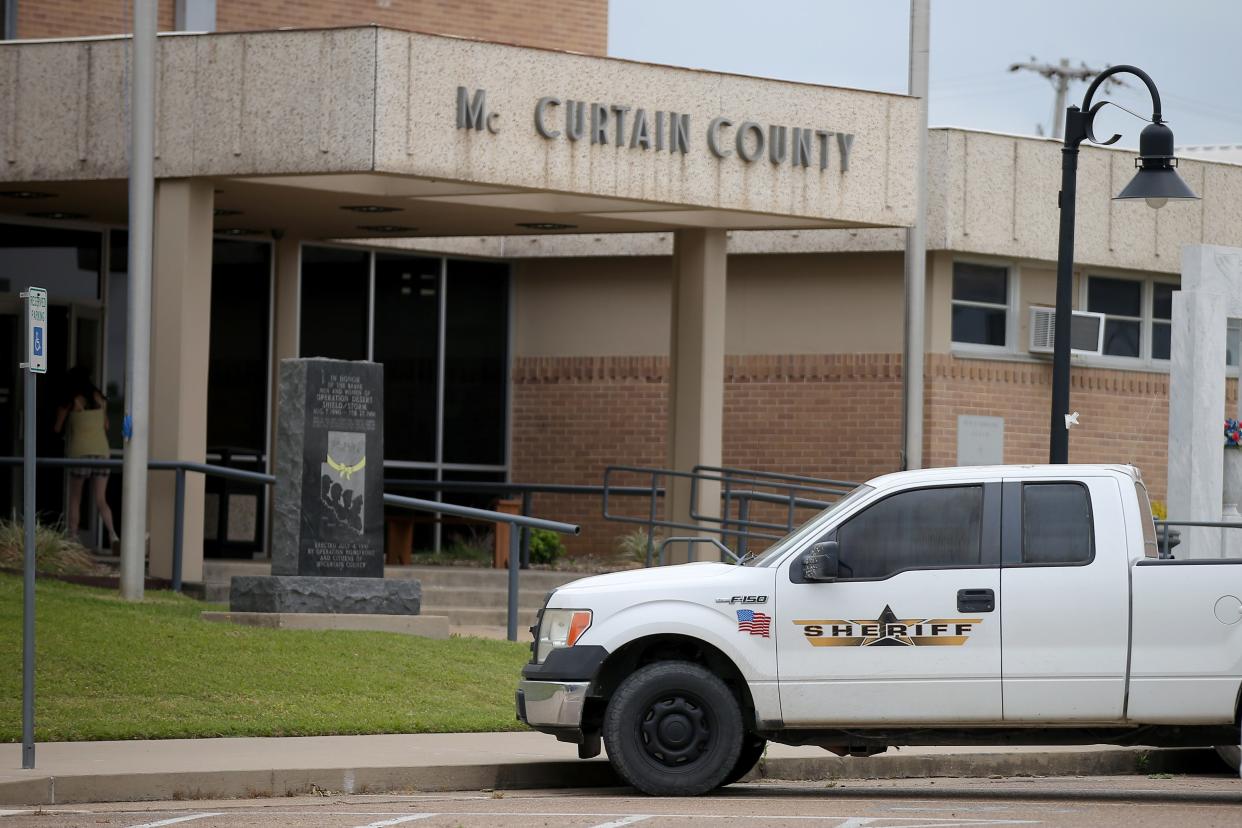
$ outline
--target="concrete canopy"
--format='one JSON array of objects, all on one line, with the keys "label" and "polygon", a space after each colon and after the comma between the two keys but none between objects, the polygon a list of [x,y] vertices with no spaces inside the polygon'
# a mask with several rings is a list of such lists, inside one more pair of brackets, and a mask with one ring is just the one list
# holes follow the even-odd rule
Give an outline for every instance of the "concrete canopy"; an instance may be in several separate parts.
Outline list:
[{"label": "concrete canopy", "polygon": [[[636,232],[690,228],[749,229],[906,226],[912,222],[916,103],[908,97],[719,74],[369,27],[343,29],[165,36],[160,39],[156,125],[156,177],[210,179],[216,189],[216,231],[269,233],[273,228],[304,238],[415,237],[505,235],[536,232]],[[127,84],[128,38],[0,43],[0,181],[5,191],[51,192],[53,198],[0,202],[0,211],[81,213],[95,221],[124,223],[128,132]],[[370,214],[342,208],[380,208]]]}]

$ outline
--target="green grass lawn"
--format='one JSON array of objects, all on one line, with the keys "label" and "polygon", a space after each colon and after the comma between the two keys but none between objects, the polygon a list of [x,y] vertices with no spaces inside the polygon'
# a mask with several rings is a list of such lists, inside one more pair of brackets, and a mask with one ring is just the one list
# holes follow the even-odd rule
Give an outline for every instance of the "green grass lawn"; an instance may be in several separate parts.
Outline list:
[{"label": "green grass lawn", "polygon": [[[387,633],[259,629],[199,621],[199,611],[218,608],[167,592],[149,592],[141,605],[122,602],[114,592],[40,580],[37,590],[36,738],[41,741],[238,736],[266,736],[515,730],[523,727],[514,720],[513,693],[529,651],[525,644],[467,638],[439,641]],[[21,740],[21,580],[13,575],[0,575],[0,742]]]}]

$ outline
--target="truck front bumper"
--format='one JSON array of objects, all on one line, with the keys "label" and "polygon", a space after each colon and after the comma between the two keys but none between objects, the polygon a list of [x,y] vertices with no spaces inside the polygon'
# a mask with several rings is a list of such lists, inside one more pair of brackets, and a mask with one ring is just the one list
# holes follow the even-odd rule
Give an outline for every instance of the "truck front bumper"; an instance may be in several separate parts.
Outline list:
[{"label": "truck front bumper", "polygon": [[516,694],[517,718],[535,729],[546,729],[550,731],[575,730],[580,727],[590,681],[541,681],[523,679],[519,684]]}]

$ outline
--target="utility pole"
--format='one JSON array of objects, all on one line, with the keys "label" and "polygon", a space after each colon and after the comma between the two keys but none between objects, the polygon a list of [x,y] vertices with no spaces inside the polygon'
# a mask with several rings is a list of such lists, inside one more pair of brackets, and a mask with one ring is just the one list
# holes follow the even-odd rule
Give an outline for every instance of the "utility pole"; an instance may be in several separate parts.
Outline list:
[{"label": "utility pole", "polygon": [[[1069,59],[1061,58],[1058,64],[1040,63],[1033,56],[1028,62],[1014,63],[1009,68],[1009,72],[1032,71],[1046,78],[1053,84],[1055,90],[1052,137],[1058,140],[1063,140],[1064,116],[1067,106],[1069,85],[1071,81],[1087,82],[1105,70],[1088,67],[1085,63],[1080,63],[1078,68],[1071,67]],[[1125,86],[1123,82],[1111,76],[1104,81],[1106,90],[1114,86]]]},{"label": "utility pole", "polygon": [[131,135],[129,185],[129,289],[125,412],[122,428],[125,444],[123,470],[121,574],[121,596],[128,601],[141,601],[144,596],[147,510],[147,491],[151,281],[152,277],[154,189],[153,158],[157,4],[155,0],[133,0],[133,38],[131,44]]},{"label": "utility pole", "polygon": [[918,100],[916,188],[916,212],[914,224],[906,230],[904,267],[905,281],[905,323],[902,373],[903,377],[903,469],[922,469],[924,399],[926,247],[925,233],[927,208],[928,106],[930,0],[910,0],[909,94]]}]

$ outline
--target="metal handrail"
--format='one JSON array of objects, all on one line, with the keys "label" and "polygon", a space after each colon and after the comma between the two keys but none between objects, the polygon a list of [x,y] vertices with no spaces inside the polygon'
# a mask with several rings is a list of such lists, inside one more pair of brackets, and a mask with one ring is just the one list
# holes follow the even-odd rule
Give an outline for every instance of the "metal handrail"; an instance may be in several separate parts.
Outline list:
[{"label": "metal handrail", "polygon": [[[182,584],[185,487],[185,474],[189,472],[267,485],[273,485],[276,479],[273,475],[190,461],[149,460],[148,470],[174,471],[176,475],[172,586],[174,591],[181,592]],[[532,517],[395,495],[385,493],[383,499],[384,504],[396,507],[445,514],[496,523],[506,523],[516,527],[548,530],[564,534],[576,535],[580,533],[579,525]],[[519,531],[510,531],[507,625],[507,638],[512,641],[517,641],[518,571],[520,559]],[[123,460],[110,458],[35,458],[36,465],[59,467],[123,468]],[[0,456],[0,465],[20,465],[25,458]]]},{"label": "metal handrail", "polygon": [[1242,528],[1242,523],[1236,522],[1212,521],[1181,521],[1157,519],[1153,521],[1157,529],[1164,527],[1165,531],[1158,533],[1158,554],[1160,559],[1168,559],[1172,558],[1171,548],[1169,544],[1170,534],[1167,527],[1172,526],[1183,526],[1213,528]]},{"label": "metal handrail", "polygon": [[[697,466],[690,471],[614,464],[604,469],[603,516],[607,520],[643,526],[647,529],[646,566],[651,566],[656,557],[655,528],[710,532],[723,538],[732,537],[738,540],[737,557],[745,557],[749,539],[777,540],[792,529],[795,523],[795,510],[799,508],[823,509],[831,504],[827,501],[798,496],[802,492],[840,496],[848,493],[848,489],[835,486],[854,487],[852,483],[770,472],[761,472],[724,467]],[[690,480],[691,523],[658,519],[658,496],[665,496],[665,489],[660,487],[661,477]],[[610,510],[610,495],[623,493],[648,492],[651,497],[647,517],[617,514]],[[700,514],[696,506],[699,482],[716,482],[722,485],[721,497],[724,504],[721,516]],[[751,501],[787,505],[788,515],[784,524],[749,519]],[[611,485],[615,474],[635,474],[650,477],[650,487],[623,487]],[[784,490],[786,494],[756,491],[749,488],[739,491],[732,487],[739,484],[748,486],[765,485]],[[739,502],[738,516],[731,519],[729,505],[734,499]],[[778,530],[780,535],[762,530]]]}]

